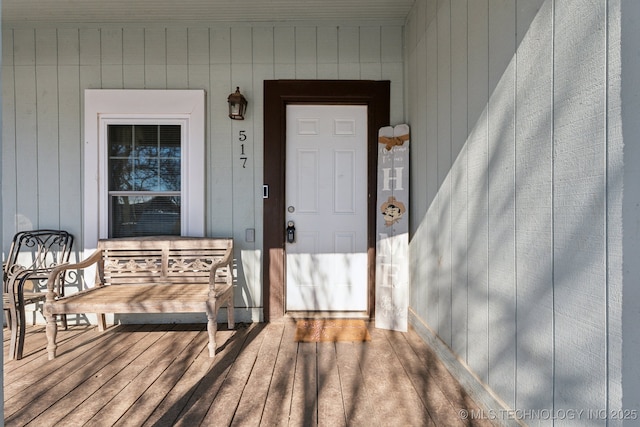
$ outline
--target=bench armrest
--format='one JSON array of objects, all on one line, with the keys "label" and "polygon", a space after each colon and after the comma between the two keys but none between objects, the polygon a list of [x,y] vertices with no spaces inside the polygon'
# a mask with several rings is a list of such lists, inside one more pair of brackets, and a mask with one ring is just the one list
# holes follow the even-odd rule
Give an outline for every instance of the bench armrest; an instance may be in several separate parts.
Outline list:
[{"label": "bench armrest", "polygon": [[68,263],[63,264],[56,267],[52,270],[48,277],[47,284],[47,291],[46,302],[52,302],[56,299],[55,285],[60,275],[67,270],[84,269],[100,261],[102,257],[102,250],[98,249],[91,256],[80,262],[72,264]]},{"label": "bench armrest", "polygon": [[231,243],[227,247],[224,257],[214,262],[210,269],[209,280],[210,291],[215,290],[216,273],[219,268],[228,267],[227,281],[230,285],[232,281],[232,269],[233,251],[233,247]]}]

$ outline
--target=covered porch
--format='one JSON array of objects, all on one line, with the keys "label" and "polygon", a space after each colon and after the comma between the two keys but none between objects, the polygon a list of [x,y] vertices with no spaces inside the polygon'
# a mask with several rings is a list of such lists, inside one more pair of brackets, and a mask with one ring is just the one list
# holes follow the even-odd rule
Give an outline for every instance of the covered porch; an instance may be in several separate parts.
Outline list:
[{"label": "covered porch", "polygon": [[[214,360],[208,357],[205,325],[120,325],[99,334],[93,326],[73,326],[59,332],[59,357],[47,363],[45,334],[42,326],[29,327],[23,360],[5,362],[4,416],[6,426],[40,425],[80,425],[167,426],[171,425],[310,426],[316,425],[339,426],[379,425],[392,426],[482,426],[491,425],[484,415],[434,353],[412,329],[406,334],[368,327],[372,340],[368,342],[300,343],[294,341],[295,323],[291,318],[277,322],[241,324],[231,331],[222,325],[218,333],[218,353]],[[7,361],[8,340],[5,332],[4,350]]]}]

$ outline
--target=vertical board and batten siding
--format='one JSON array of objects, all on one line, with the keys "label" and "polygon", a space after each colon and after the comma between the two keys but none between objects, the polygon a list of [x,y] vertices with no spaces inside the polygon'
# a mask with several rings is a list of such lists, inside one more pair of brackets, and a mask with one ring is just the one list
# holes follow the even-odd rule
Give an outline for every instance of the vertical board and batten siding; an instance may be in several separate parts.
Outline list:
[{"label": "vertical board and batten siding", "polygon": [[[468,160],[466,140],[468,134],[467,129],[468,63],[467,6],[466,1],[456,1],[451,3],[451,50],[451,152],[452,158],[458,153],[459,162],[466,165]],[[454,331],[465,330],[467,325],[467,309],[468,297],[467,276],[468,272],[467,263],[467,248],[450,245],[451,255],[451,291],[452,295],[451,312],[457,314],[451,317],[451,346],[457,354],[467,355],[467,334],[456,333]],[[468,230],[467,203],[468,171],[467,167],[459,167],[451,171],[451,207],[450,211],[451,231],[451,241],[466,241]]]},{"label": "vertical board and batten siding", "polygon": [[[3,23],[2,91],[3,97],[3,157],[2,162],[4,251],[8,250],[9,238],[18,230],[33,228],[64,228],[76,235],[76,242],[84,242],[82,208],[84,89],[204,89],[207,95],[206,162],[206,233],[212,236],[232,236],[235,240],[238,279],[235,305],[239,308],[239,320],[260,320],[263,302],[261,278],[263,150],[263,81],[277,79],[366,79],[391,81],[392,120],[398,124],[404,117],[403,27],[399,25],[352,24],[345,26],[288,25],[284,24],[187,26],[154,24],[147,27],[107,25],[94,25],[27,28],[24,24]],[[227,95],[239,86],[249,103],[246,121],[228,120]],[[247,229],[255,229],[255,241],[247,241]],[[246,132],[246,142],[239,141],[240,130]]]},{"label": "vertical board and batten siding", "polygon": [[467,350],[469,366],[487,383],[489,334],[488,327],[488,180],[486,173],[488,162],[488,133],[487,124],[488,116],[486,107],[489,101],[488,78],[488,0],[468,2],[468,67],[467,128],[469,132],[467,142],[467,160],[465,164],[460,164],[460,168],[466,168],[468,185],[467,194],[467,223],[468,233],[466,242],[458,242],[453,246],[457,249],[466,246],[468,252],[467,259],[468,273],[467,277],[468,295],[467,304],[468,316]]},{"label": "vertical board and batten siding", "polygon": [[488,139],[488,276],[489,354],[489,369],[488,383],[491,388],[501,391],[501,396],[510,407],[515,407],[515,343],[516,312],[515,261],[515,208],[517,193],[514,189],[515,177],[515,89],[516,62],[513,54],[515,47],[516,1],[489,0],[489,33],[488,44],[489,68]]},{"label": "vertical board and batten siding", "polygon": [[[640,289],[638,285],[640,274],[640,264],[637,257],[640,252],[640,231],[638,218],[640,214],[640,146],[637,142],[640,131],[640,123],[638,119],[640,108],[640,59],[638,54],[640,35],[638,20],[640,16],[640,2],[623,2],[609,6],[609,45],[619,47],[619,51],[610,50],[608,60],[610,64],[616,64],[622,68],[621,76],[611,76],[609,83],[609,100],[622,99],[621,105],[612,104],[611,109],[620,110],[622,127],[609,126],[609,137],[612,142],[609,146],[607,180],[611,184],[618,184],[608,193],[607,206],[611,212],[621,213],[607,224],[608,241],[622,241],[622,250],[609,251],[607,260],[609,280],[612,284],[608,294],[613,295],[624,292],[622,307],[613,306],[609,313],[610,348],[621,352],[623,360],[615,360],[610,381],[612,390],[622,383],[622,395],[623,407],[640,408],[640,365],[637,361],[637,356],[640,352],[640,330],[638,326],[638,309],[640,298]],[[623,144],[629,138],[630,144]]]},{"label": "vertical board and batten siding", "polygon": [[[621,408],[620,351],[621,280],[620,276],[621,226],[620,216],[622,145],[620,141],[619,46],[619,2],[615,0],[417,0],[405,27],[407,80],[416,89],[407,91],[408,121],[412,127],[413,171],[426,164],[426,170],[413,174],[411,214],[411,320],[427,339],[447,345],[442,354],[458,372],[472,371],[467,382],[490,407],[498,405],[520,410],[608,410]],[[595,416],[581,420],[582,425],[602,425],[604,421]],[[524,421],[547,426],[558,421],[550,418]],[[486,385],[494,394],[483,392]]]},{"label": "vertical board and batten siding", "polygon": [[437,103],[438,107],[436,116],[437,144],[437,180],[439,188],[434,204],[438,206],[437,213],[437,223],[439,228],[436,245],[442,253],[447,254],[439,259],[437,271],[438,295],[438,329],[445,338],[450,342],[452,337],[451,320],[452,293],[451,282],[451,241],[447,236],[451,235],[451,181],[449,173],[451,162],[451,36],[450,3],[444,3],[436,10],[436,36],[437,54],[436,58],[437,88]]},{"label": "vertical board and batten siding", "polygon": [[[578,9],[571,3],[555,2],[554,52],[553,187],[554,328],[556,343],[554,354],[554,387],[558,392],[555,399],[560,408],[571,404],[575,407],[607,406],[607,348],[603,345],[607,332],[607,310],[606,241],[606,205],[607,99],[606,2],[591,0]],[[569,385],[581,382],[590,386],[581,388],[580,393],[563,392]],[[575,366],[589,367],[578,371]]]},{"label": "vertical board and batten siding", "polygon": [[[553,274],[553,231],[552,227],[553,189],[552,175],[553,159],[552,129],[553,119],[553,57],[546,51],[552,44],[553,32],[548,30],[552,24],[553,11],[552,2],[530,2],[528,10],[521,7],[518,12],[535,18],[526,25],[518,24],[517,31],[518,54],[516,58],[516,101],[515,120],[517,124],[515,136],[515,165],[517,186],[515,220],[517,225],[515,270],[517,287],[516,302],[516,334],[518,341],[516,348],[516,365],[515,380],[517,384],[528,384],[527,388],[518,390],[518,404],[524,407],[543,408],[553,407],[553,395],[550,391],[553,381],[553,319],[554,315]],[[537,37],[525,37],[527,31]]]}]

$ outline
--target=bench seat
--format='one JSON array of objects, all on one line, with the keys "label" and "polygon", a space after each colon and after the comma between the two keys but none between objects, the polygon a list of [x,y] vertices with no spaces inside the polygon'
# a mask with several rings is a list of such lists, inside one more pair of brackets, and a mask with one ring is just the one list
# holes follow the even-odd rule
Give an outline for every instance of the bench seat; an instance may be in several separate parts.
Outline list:
[{"label": "bench seat", "polygon": [[[201,285],[193,284],[171,284],[162,286],[154,285],[128,285],[106,286],[93,288],[88,291],[66,297],[62,304],[55,304],[55,314],[68,314],[81,312],[114,313],[181,313],[206,312],[209,290]],[[230,285],[221,284],[216,286],[216,302],[229,292]]]}]

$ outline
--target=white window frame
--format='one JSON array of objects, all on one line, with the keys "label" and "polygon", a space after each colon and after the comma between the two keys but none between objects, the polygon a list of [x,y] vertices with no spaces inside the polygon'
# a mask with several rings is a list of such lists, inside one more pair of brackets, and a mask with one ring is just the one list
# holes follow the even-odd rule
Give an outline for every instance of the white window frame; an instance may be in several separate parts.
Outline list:
[{"label": "white window frame", "polygon": [[205,236],[205,92],[201,90],[132,90],[86,89],[85,94],[85,118],[84,177],[84,210],[83,214],[84,248],[85,253],[94,252],[99,238],[108,238],[108,154],[106,136],[107,125],[117,123],[149,123],[152,119],[157,123],[178,123],[182,125],[181,221],[182,235],[189,236]]}]

